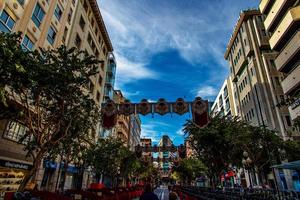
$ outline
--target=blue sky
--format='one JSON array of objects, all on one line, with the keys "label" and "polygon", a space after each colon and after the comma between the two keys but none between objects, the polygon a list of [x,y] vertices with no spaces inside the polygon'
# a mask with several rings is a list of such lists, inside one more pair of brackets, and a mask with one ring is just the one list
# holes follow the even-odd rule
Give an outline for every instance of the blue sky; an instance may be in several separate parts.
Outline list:
[{"label": "blue sky", "polygon": [[[156,101],[160,98],[164,98],[169,101],[174,101],[180,97],[184,97],[187,101],[191,101],[197,96],[213,101],[229,71],[227,64],[223,57],[228,42],[241,10],[258,7],[259,0],[98,0],[99,5],[114,48],[114,52],[117,60],[116,89],[121,89],[124,95],[133,102],[139,102],[143,97],[151,101]],[[191,118],[189,114],[182,116],[168,114],[162,117],[158,115],[142,117],[142,137],[150,137],[156,143],[163,134],[167,134],[173,139],[175,144],[183,144],[184,137],[181,129],[186,120]]]}]

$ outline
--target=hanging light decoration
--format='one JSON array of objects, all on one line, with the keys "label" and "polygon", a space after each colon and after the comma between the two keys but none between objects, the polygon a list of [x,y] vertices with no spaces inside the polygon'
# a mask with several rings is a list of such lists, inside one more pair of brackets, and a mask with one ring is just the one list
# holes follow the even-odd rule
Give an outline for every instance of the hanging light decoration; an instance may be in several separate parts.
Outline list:
[{"label": "hanging light decoration", "polygon": [[172,110],[175,114],[176,113],[180,115],[184,115],[182,114],[189,112],[189,107],[188,103],[185,102],[183,98],[178,98],[175,103],[172,103]]},{"label": "hanging light decoration", "polygon": [[161,97],[155,105],[154,108],[154,112],[157,113],[161,115],[165,115],[165,114],[170,112],[170,107],[168,103],[167,103],[165,99],[162,98]]},{"label": "hanging light decoration", "polygon": [[152,107],[150,103],[149,103],[147,99],[145,99],[141,100],[141,102],[137,105],[137,109],[138,113],[144,115],[144,116],[152,112]]}]

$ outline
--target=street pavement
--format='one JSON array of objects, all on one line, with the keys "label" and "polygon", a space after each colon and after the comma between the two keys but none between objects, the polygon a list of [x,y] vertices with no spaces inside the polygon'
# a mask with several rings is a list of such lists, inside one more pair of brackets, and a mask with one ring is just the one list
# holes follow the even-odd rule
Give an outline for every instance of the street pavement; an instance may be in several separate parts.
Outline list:
[{"label": "street pavement", "polygon": [[169,200],[169,191],[167,187],[165,186],[162,186],[158,187],[158,188],[154,190],[154,193],[157,195],[160,200]]}]

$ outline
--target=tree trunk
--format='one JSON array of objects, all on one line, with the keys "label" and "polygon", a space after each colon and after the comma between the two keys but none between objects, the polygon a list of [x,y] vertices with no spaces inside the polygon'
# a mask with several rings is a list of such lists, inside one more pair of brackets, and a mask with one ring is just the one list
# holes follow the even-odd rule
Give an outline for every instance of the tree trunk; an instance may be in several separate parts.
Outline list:
[{"label": "tree trunk", "polygon": [[45,152],[47,151],[45,150],[40,150],[37,155],[33,162],[33,166],[31,170],[26,174],[23,180],[18,189],[18,191],[24,191],[25,188],[27,184],[31,181],[35,184],[36,178],[37,170],[41,162]]}]

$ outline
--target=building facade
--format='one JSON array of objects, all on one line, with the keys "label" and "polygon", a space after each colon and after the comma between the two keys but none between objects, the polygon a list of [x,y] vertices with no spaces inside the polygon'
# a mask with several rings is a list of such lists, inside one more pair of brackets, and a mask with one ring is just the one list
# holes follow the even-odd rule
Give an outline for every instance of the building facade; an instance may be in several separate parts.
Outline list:
[{"label": "building facade", "polygon": [[[145,147],[150,147],[152,146],[152,142],[151,138],[141,138],[140,141],[140,146]],[[152,159],[153,155],[152,157],[152,152],[142,152],[142,157],[147,159],[148,160]]]},{"label": "building facade", "polygon": [[[117,117],[117,121],[116,125],[112,130],[112,136],[120,138],[125,143],[123,144],[127,147],[129,146],[130,124],[130,116],[118,115]],[[115,103],[119,104],[124,102],[125,100],[125,98],[120,90],[114,90],[113,99]]]},{"label": "building facade", "polygon": [[[175,157],[174,153],[173,153],[169,151],[160,151],[158,155],[158,158],[160,158],[160,163],[159,163],[162,175],[162,177],[168,177],[170,172],[171,166],[172,168],[172,163],[168,161],[164,161],[164,159],[168,159],[173,158]],[[168,135],[163,135],[160,140],[158,144],[158,147],[171,147],[173,144],[172,140],[170,139]]]},{"label": "building facade", "polygon": [[286,99],[289,99],[288,103],[289,105],[289,110],[292,120],[299,119],[300,113],[300,2],[296,0],[261,0],[259,7],[261,12],[264,16],[264,24],[267,32],[270,36],[269,41],[271,49],[277,53],[274,60],[274,64],[277,70],[283,74],[282,79],[280,80],[284,95]]},{"label": "building facade", "polygon": [[237,115],[236,106],[234,99],[233,86],[232,78],[230,77],[228,77],[224,82],[212,106],[211,111],[211,116],[217,116],[215,115],[224,116],[229,116],[227,117],[235,116]]},{"label": "building facade", "polygon": [[[0,31],[8,33],[11,32],[22,32],[22,48],[25,50],[32,50],[41,48],[48,49],[56,48],[63,44],[69,47],[75,47],[85,51],[103,61],[99,66],[99,73],[91,78],[88,89],[91,96],[95,101],[97,105],[101,106],[104,96],[104,88],[107,69],[108,55],[113,49],[98,6],[96,0],[5,0],[0,0]],[[16,143],[25,134],[26,128],[17,122],[9,121],[0,121],[0,158],[1,162],[0,171],[0,176],[5,173],[19,178],[18,183],[20,182],[32,164],[32,160],[26,157],[22,145]],[[57,189],[56,181],[59,177],[58,168],[59,165],[55,164],[43,163],[37,176],[37,181],[40,188],[52,191]],[[75,167],[71,165],[68,171],[65,189],[73,188],[74,183],[74,175],[77,170],[71,170]],[[17,189],[18,185],[8,185],[4,186],[0,184],[0,191],[9,189],[13,191]],[[95,134],[95,140],[100,127],[99,125]],[[84,183],[83,187],[88,186]]]},{"label": "building facade", "polygon": [[135,151],[135,147],[139,145],[140,144],[141,128],[141,121],[139,115],[130,115],[130,124],[129,143],[129,148],[131,151]]},{"label": "building facade", "polygon": [[236,112],[238,116],[252,124],[257,126],[262,125],[278,132],[283,139],[287,138],[287,133],[291,128],[291,122],[289,113],[286,106],[278,106],[284,98],[283,90],[279,81],[283,78],[283,74],[277,71],[275,64],[274,65],[277,52],[271,51],[269,43],[269,34],[267,33],[263,23],[264,18],[258,10],[248,10],[241,12],[240,17],[235,27],[231,38],[228,44],[224,57],[228,61],[230,68],[230,74],[233,84],[234,99],[236,106]]},{"label": "building facade", "polygon": [[111,53],[108,58],[108,63],[107,68],[105,81],[104,96],[104,100],[111,99],[113,99],[114,85],[115,81],[116,65],[116,61],[114,55]]}]

